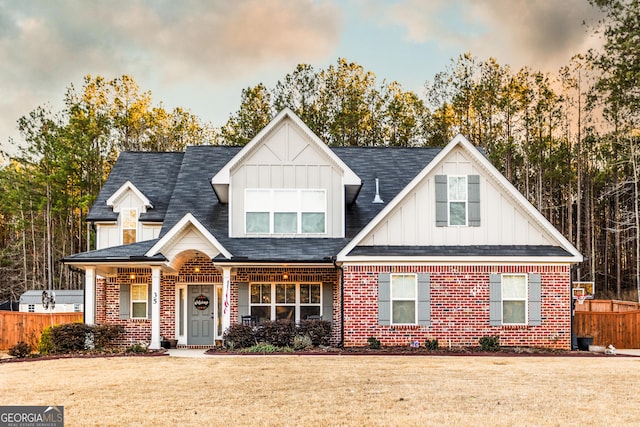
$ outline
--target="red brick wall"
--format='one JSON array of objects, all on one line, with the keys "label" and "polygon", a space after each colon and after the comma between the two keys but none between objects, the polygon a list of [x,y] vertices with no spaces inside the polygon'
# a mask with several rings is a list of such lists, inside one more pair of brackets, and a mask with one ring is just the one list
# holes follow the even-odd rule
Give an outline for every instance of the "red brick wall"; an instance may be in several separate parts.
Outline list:
[{"label": "red brick wall", "polygon": [[[418,340],[423,346],[425,339],[437,339],[441,347],[477,346],[479,338],[486,335],[500,335],[500,345],[570,349],[570,271],[568,266],[394,266],[344,266],[345,321],[344,346],[365,346],[369,337],[374,336],[387,346],[408,346],[411,341]],[[378,273],[397,273],[395,272],[429,273],[431,286],[431,326],[383,326],[378,324]],[[489,277],[491,273],[540,273],[542,294],[541,311],[543,321],[541,326],[510,326],[494,327],[489,325]]]}]

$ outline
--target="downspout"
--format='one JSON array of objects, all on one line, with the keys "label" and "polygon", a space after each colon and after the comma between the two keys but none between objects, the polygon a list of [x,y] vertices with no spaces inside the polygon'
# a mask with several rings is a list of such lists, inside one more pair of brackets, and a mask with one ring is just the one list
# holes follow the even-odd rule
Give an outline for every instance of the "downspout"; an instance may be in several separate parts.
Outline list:
[{"label": "downspout", "polygon": [[334,268],[340,271],[340,278],[339,282],[340,288],[340,340],[337,346],[341,348],[344,346],[344,271],[342,266],[337,265],[336,257],[331,257],[332,259]]}]

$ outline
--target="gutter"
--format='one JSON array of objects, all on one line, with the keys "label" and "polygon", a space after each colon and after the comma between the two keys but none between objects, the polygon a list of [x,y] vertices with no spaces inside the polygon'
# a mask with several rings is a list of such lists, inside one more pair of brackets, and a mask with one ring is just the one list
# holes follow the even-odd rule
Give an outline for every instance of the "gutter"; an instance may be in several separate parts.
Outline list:
[{"label": "gutter", "polygon": [[340,288],[340,340],[337,346],[341,348],[344,346],[344,272],[343,267],[338,265],[335,257],[331,257],[332,259],[334,268],[340,271],[340,278],[339,282]]}]

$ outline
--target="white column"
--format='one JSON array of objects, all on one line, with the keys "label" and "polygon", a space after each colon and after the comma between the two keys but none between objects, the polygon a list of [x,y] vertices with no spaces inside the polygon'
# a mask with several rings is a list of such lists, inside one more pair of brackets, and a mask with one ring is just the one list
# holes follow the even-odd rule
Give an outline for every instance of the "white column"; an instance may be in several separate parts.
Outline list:
[{"label": "white column", "polygon": [[222,330],[225,331],[231,324],[231,300],[230,291],[231,267],[222,267],[223,291],[223,301],[222,306],[223,310],[222,321]]},{"label": "white column", "polygon": [[91,325],[95,324],[95,306],[96,296],[95,281],[96,277],[95,273],[96,269],[95,267],[87,267],[85,270],[85,279],[84,302],[84,320],[87,325]]},{"label": "white column", "polygon": [[150,349],[161,349],[160,330],[160,284],[161,272],[160,267],[152,267],[152,272],[151,309],[151,342],[149,346]]}]

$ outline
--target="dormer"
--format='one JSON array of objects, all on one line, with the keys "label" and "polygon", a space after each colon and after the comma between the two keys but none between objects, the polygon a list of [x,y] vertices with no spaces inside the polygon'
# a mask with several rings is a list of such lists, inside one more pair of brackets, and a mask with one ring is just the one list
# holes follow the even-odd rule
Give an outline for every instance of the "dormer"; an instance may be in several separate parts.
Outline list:
[{"label": "dormer", "polygon": [[121,186],[107,199],[106,203],[117,216],[117,221],[96,221],[96,233],[97,237],[96,248],[100,249],[113,246],[124,245],[151,239],[158,237],[161,228],[161,224],[153,223],[144,223],[141,219],[141,215],[154,208],[152,203],[132,182],[128,181]]},{"label": "dormer", "polygon": [[231,237],[345,237],[345,205],[354,202],[361,187],[361,179],[307,127],[290,109],[284,109],[212,178],[211,184],[220,202],[229,204],[229,233]]}]

